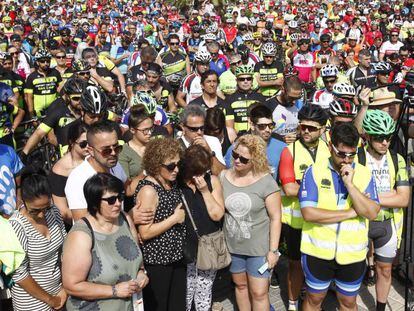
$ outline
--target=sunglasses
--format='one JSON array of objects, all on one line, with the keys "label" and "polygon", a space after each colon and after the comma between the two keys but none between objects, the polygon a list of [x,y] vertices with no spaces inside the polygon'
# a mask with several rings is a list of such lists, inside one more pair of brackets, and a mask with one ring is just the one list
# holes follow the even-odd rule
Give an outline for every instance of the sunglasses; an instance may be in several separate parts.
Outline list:
[{"label": "sunglasses", "polygon": [[272,123],[262,124],[255,124],[255,128],[256,127],[260,130],[262,131],[266,129],[266,128],[270,128],[268,129],[273,130],[275,126],[275,124],[273,121]]},{"label": "sunglasses", "polygon": [[391,37],[398,37],[398,34],[391,34]]},{"label": "sunglasses", "polygon": [[42,59],[37,61],[42,64],[49,63],[50,63],[50,60],[48,59]]},{"label": "sunglasses", "polygon": [[242,78],[237,78],[237,81],[243,82],[244,81],[251,81],[254,79],[251,77],[240,77]]},{"label": "sunglasses", "polygon": [[312,126],[313,125],[300,124],[300,129],[305,132],[307,129],[310,132],[314,132],[320,129],[322,127]]},{"label": "sunglasses", "polygon": [[90,74],[90,72],[88,71],[82,71],[84,72],[79,72],[76,74],[83,76],[89,76]]},{"label": "sunglasses", "polygon": [[67,57],[65,56],[55,56],[56,59],[64,59]]},{"label": "sunglasses", "polygon": [[105,149],[100,150],[92,146],[92,148],[99,152],[103,157],[109,157],[112,153],[113,152],[117,155],[121,152],[123,148],[122,145],[119,145],[115,146],[110,146],[103,148]]},{"label": "sunglasses", "polygon": [[233,150],[232,152],[232,156],[234,160],[240,159],[239,160],[242,164],[246,164],[251,160],[249,159],[244,157],[239,154]]},{"label": "sunglasses", "polygon": [[388,142],[390,142],[393,136],[394,135],[373,135],[372,138],[373,141],[382,143],[385,139]]},{"label": "sunglasses", "polygon": [[81,97],[80,95],[70,95],[70,99],[74,101],[80,101]]},{"label": "sunglasses", "polygon": [[177,46],[180,44],[177,42],[170,42],[169,45],[173,46]]},{"label": "sunglasses", "polygon": [[19,52],[12,52],[8,54],[15,56],[13,55],[19,55]]},{"label": "sunglasses", "polygon": [[116,195],[106,198],[101,198],[102,201],[106,201],[108,204],[109,205],[113,205],[115,204],[117,200],[121,203],[123,202],[125,198],[125,194],[123,193],[119,193],[121,194]]},{"label": "sunglasses", "polygon": [[328,80],[324,80],[324,83],[327,84],[332,84],[336,83],[337,80],[335,79],[328,79],[330,80],[326,79]]},{"label": "sunglasses", "polygon": [[357,153],[358,152],[354,152],[346,153],[348,152],[339,151],[333,144],[331,145],[337,157],[338,156],[340,158],[344,158],[348,157],[350,158],[354,158]]},{"label": "sunglasses", "polygon": [[165,164],[161,164],[161,166],[165,168],[170,172],[174,171],[180,164],[180,162],[176,162],[176,163]]},{"label": "sunglasses", "polygon": [[81,149],[83,149],[87,147],[88,143],[86,140],[82,140],[84,141],[77,142],[77,143]]},{"label": "sunglasses", "polygon": [[199,127],[193,127],[186,125],[184,126],[186,127],[192,132],[197,132],[199,131],[204,132],[205,127],[204,125]]}]

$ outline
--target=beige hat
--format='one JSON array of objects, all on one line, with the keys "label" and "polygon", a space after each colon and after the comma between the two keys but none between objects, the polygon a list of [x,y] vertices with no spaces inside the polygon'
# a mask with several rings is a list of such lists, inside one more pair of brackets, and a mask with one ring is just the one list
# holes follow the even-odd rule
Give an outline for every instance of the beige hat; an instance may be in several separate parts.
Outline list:
[{"label": "beige hat", "polygon": [[382,87],[373,91],[372,94],[373,94],[372,99],[370,106],[376,106],[389,104],[394,103],[399,103],[403,102],[400,99],[396,98],[396,94],[393,92],[389,91],[387,87]]}]

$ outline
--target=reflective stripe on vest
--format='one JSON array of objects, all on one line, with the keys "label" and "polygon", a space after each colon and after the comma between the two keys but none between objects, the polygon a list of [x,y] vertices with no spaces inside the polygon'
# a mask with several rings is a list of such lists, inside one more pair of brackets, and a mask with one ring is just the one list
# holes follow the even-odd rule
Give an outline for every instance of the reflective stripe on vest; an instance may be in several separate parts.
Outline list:
[{"label": "reflective stripe on vest", "polygon": [[[344,265],[362,261],[365,259],[368,248],[368,220],[359,216],[352,219],[345,220],[339,223],[325,225],[304,221],[302,229],[301,252],[321,259],[330,260],[335,259],[338,264]],[[336,194],[332,176],[334,174],[328,166],[327,160],[324,162],[314,164],[312,170],[314,180],[318,188],[318,204],[316,208],[328,210],[350,209],[352,204],[349,194],[341,207],[338,207]],[[371,173],[369,169],[357,163],[355,164],[353,182],[359,191],[364,192],[368,185],[371,179]]]},{"label": "reflective stripe on vest", "polygon": [[[294,162],[294,171],[296,180],[302,180],[303,175],[307,168],[314,163],[313,159],[308,149],[298,140],[293,144],[291,144],[287,147],[291,154]],[[301,229],[303,224],[303,220],[302,215],[300,209],[300,205],[297,197],[287,196],[282,194],[282,204],[283,208],[282,213],[282,222],[287,224],[293,228],[297,229]],[[327,144],[321,139],[319,139],[316,156],[316,163],[319,163],[320,161],[325,162],[330,157],[330,153]]]}]

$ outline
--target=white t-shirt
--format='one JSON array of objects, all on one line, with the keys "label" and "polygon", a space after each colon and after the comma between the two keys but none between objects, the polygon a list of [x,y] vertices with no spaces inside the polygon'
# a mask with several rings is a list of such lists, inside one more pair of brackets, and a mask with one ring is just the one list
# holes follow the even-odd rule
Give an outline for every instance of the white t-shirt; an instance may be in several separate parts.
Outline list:
[{"label": "white t-shirt", "polygon": [[272,117],[275,124],[275,128],[273,132],[274,132],[282,136],[286,136],[288,134],[295,133],[299,122],[298,118],[298,114],[299,108],[295,105],[290,107],[286,107],[280,104],[276,106],[273,112]]},{"label": "white t-shirt", "polygon": [[386,55],[390,55],[394,53],[398,53],[400,48],[404,45],[402,42],[398,41],[394,44],[389,41],[385,41],[380,48],[380,53],[384,53]]},{"label": "white t-shirt", "polygon": [[[222,148],[220,142],[217,137],[206,135],[203,136],[210,148],[213,153],[214,151],[216,157],[218,161],[224,165],[226,165],[222,152]],[[185,146],[188,147],[190,146],[190,143],[186,140],[184,136],[181,137],[181,138]]]},{"label": "white t-shirt", "polygon": [[379,194],[391,191],[391,183],[390,170],[387,159],[385,154],[378,163],[367,151],[366,156],[366,162],[372,173],[372,175],[375,180],[376,189]]},{"label": "white t-shirt", "polygon": [[[84,161],[71,172],[68,178],[65,188],[65,192],[69,208],[70,209],[86,209],[87,205],[83,190],[84,185],[88,179],[97,173],[94,169],[89,163],[87,157]],[[127,179],[127,177],[121,165],[117,162],[116,166],[110,169],[110,173],[114,176],[120,179],[124,184]]]}]

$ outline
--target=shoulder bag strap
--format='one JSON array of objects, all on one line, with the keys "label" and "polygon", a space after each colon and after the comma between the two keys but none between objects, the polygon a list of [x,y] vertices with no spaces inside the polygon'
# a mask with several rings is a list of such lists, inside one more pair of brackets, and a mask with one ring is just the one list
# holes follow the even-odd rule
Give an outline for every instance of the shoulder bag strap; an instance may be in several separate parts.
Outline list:
[{"label": "shoulder bag strap", "polygon": [[199,239],[200,237],[198,231],[198,229],[195,223],[190,210],[187,202],[183,193],[181,195],[182,202],[184,205],[188,215],[193,227],[196,234]]},{"label": "shoulder bag strap", "polygon": [[91,232],[92,244],[92,245],[91,249],[95,248],[94,247],[95,238],[93,229],[90,222],[89,221],[86,217],[82,217],[81,219],[83,220],[88,227]]}]

